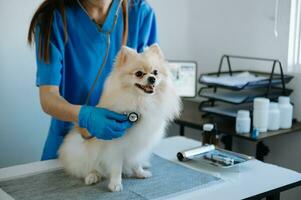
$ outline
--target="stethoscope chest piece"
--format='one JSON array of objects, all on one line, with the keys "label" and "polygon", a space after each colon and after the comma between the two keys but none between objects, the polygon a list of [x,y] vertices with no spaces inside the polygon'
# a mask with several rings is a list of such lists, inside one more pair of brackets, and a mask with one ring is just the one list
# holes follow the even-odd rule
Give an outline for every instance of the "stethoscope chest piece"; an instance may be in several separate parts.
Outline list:
[{"label": "stethoscope chest piece", "polygon": [[128,119],[130,122],[134,122],[133,123],[138,121],[139,120],[139,116],[138,113],[134,112],[129,112],[128,114],[127,112]]}]

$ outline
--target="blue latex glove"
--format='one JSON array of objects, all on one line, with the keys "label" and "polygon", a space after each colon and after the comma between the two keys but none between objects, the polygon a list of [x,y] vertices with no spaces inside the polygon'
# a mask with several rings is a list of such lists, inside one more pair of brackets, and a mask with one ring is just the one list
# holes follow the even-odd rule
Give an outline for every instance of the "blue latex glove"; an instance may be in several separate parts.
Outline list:
[{"label": "blue latex glove", "polygon": [[111,140],[115,138],[118,138],[123,136],[127,128],[131,128],[132,124],[128,119],[126,115],[121,114],[111,111],[107,109],[103,108],[88,106],[82,106],[79,113],[78,118],[78,123],[81,128],[86,128],[92,136],[97,137],[95,138],[106,140]]}]

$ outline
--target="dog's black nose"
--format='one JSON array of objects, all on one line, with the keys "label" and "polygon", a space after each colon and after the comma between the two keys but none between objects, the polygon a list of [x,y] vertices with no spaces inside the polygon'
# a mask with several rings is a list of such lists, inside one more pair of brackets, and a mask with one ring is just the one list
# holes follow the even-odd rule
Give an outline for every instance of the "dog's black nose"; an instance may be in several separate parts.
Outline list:
[{"label": "dog's black nose", "polygon": [[150,77],[148,77],[148,81],[150,84],[154,84],[156,80],[156,78],[152,76]]}]

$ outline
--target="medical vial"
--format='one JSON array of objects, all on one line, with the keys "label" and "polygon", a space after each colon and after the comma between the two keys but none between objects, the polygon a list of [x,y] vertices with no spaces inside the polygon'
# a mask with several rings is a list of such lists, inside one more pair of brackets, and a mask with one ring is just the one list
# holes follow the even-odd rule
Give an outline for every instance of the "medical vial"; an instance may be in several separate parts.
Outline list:
[{"label": "medical vial", "polygon": [[269,112],[268,129],[270,131],[274,131],[279,130],[280,126],[280,112],[278,104],[279,103],[271,102],[269,108]]},{"label": "medical vial", "polygon": [[280,128],[283,129],[288,129],[292,127],[293,111],[293,107],[290,102],[290,98],[285,96],[280,96],[278,99],[280,114]]},{"label": "medical vial", "polygon": [[267,132],[268,125],[269,109],[270,100],[266,98],[257,97],[259,98],[255,98],[253,104],[253,128],[257,128],[259,131],[260,132]]},{"label": "medical vial", "polygon": [[237,114],[236,121],[236,133],[241,134],[251,133],[250,132],[250,124],[251,126],[250,112],[247,110],[239,110]]}]

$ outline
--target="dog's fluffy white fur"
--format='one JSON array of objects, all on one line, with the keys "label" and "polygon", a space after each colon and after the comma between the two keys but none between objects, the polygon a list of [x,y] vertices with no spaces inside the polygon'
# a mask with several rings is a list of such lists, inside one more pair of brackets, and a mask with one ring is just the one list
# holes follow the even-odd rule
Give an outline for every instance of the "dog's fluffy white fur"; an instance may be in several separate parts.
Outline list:
[{"label": "dog's fluffy white fur", "polygon": [[[165,129],[169,122],[179,115],[180,109],[180,99],[176,93],[172,83],[168,66],[158,45],[154,44],[142,53],[138,53],[132,49],[123,46],[116,59],[114,68],[106,80],[103,93],[97,106],[106,108],[114,111],[120,113],[131,111],[137,112],[141,115],[140,119],[131,128],[127,130],[124,136],[120,138],[108,141],[96,139],[85,140],[81,137],[79,128],[74,128],[66,137],[59,151],[59,158],[67,172],[79,178],[84,178],[86,184],[93,184],[100,180],[101,176],[109,178],[109,183],[108,187],[110,191],[121,191],[122,187],[121,178],[123,174],[129,177],[138,178],[146,178],[151,176],[151,172],[144,169],[148,165],[148,160],[153,148],[164,136]],[[150,84],[148,80],[152,75],[156,80],[154,84]],[[144,73],[143,77],[137,77],[138,70]],[[148,86],[145,90],[137,85],[142,86]]]}]

